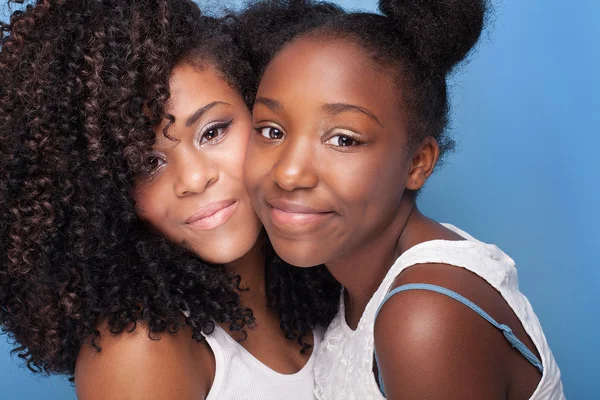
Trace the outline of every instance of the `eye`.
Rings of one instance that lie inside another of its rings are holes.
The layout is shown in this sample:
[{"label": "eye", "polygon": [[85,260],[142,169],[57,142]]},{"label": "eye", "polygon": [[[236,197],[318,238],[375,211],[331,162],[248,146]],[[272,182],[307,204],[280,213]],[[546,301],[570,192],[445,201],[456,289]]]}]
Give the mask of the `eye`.
[{"label": "eye", "polygon": [[151,155],[147,156],[144,162],[144,170],[147,175],[151,176],[155,174],[162,166],[166,164],[166,161],[161,157],[157,155]]},{"label": "eye", "polygon": [[233,120],[228,121],[230,122],[222,123],[216,123],[212,124],[205,128],[201,135],[200,140],[200,144],[211,143],[217,143],[222,139],[225,134],[227,129],[231,124]]},{"label": "eye", "polygon": [[325,143],[330,144],[334,146],[343,147],[354,146],[358,144],[358,141],[355,140],[348,136],[342,135],[336,135],[327,140]]},{"label": "eye", "polygon": [[213,128],[209,130],[205,132],[204,132],[201,138],[201,143],[208,142],[206,141],[211,141],[216,138],[222,135],[224,129],[222,128]]},{"label": "eye", "polygon": [[262,136],[268,139],[279,140],[277,139],[282,139],[284,135],[282,131],[276,128],[272,127],[266,127],[264,128],[260,128],[258,129],[258,133]]}]

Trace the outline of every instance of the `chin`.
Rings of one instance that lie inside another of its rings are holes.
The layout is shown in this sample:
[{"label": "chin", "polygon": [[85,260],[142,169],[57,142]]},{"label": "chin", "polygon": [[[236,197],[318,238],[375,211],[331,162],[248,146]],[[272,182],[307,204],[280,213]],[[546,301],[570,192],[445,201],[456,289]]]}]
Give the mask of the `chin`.
[{"label": "chin", "polygon": [[234,233],[230,233],[221,238],[215,237],[214,243],[209,245],[203,244],[198,244],[193,251],[199,258],[208,263],[213,264],[227,264],[237,260],[243,257],[249,253],[257,243],[260,232],[260,226],[255,230],[243,232],[239,231]]},{"label": "chin", "polygon": [[210,253],[212,254],[198,254],[199,257],[205,262],[209,264],[215,264],[220,265],[229,263],[242,256],[228,253],[220,254],[216,254]]},{"label": "chin", "polygon": [[208,263],[213,264],[227,264],[232,262],[241,258],[248,253],[253,246],[255,242],[247,244],[249,243],[240,244],[232,246],[222,246],[219,248],[214,248],[209,251],[202,251],[204,252],[195,251],[199,258]]},{"label": "chin", "polygon": [[287,263],[293,266],[301,268],[308,268],[320,265],[324,263],[318,251],[315,251],[314,246],[306,245],[303,246],[301,242],[291,242],[278,240],[275,238],[271,237],[271,242],[275,251],[280,258]]}]

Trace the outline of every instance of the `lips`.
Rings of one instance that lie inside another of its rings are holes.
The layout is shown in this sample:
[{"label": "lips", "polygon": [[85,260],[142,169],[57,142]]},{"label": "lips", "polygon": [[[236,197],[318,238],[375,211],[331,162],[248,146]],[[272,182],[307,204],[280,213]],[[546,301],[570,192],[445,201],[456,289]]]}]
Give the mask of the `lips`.
[{"label": "lips", "polygon": [[198,229],[205,230],[213,229],[225,223],[233,214],[237,202],[234,200],[225,200],[223,201],[213,202],[208,204],[200,209],[185,221],[186,224]]},{"label": "lips", "polygon": [[275,199],[266,201],[269,206],[270,216],[274,224],[286,228],[300,228],[304,226],[311,226],[319,223],[323,221],[334,214],[332,210],[328,210],[322,207],[316,207],[303,202],[291,201],[279,199]]},{"label": "lips", "polygon": [[272,200],[268,200],[267,203],[272,207],[288,213],[294,213],[317,214],[330,212],[330,210],[326,210],[323,208],[317,208],[303,202],[291,201],[279,199]]}]

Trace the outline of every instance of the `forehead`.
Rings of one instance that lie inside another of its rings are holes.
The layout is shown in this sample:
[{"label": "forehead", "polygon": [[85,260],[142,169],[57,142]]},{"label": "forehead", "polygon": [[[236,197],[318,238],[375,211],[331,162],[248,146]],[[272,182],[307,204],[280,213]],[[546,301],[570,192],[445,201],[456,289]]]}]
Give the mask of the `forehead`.
[{"label": "forehead", "polygon": [[[186,120],[199,109],[213,102],[223,102],[231,105],[216,105],[213,110],[222,110],[226,107],[246,107],[240,94],[236,89],[232,88],[215,67],[210,65],[203,67],[192,65],[188,63],[182,63],[173,68],[169,81],[170,98],[166,106],[166,111],[175,117],[175,125],[170,128],[168,136],[176,138],[182,130],[194,129],[186,126]],[[160,125],[155,128],[157,145],[171,145],[174,141],[164,136],[163,130],[169,121],[165,118]]]},{"label": "forehead", "polygon": [[175,67],[172,72],[169,81],[169,88],[171,96],[167,105],[167,111],[177,117],[186,118],[194,113],[198,108],[215,101],[224,101],[229,103],[241,101],[241,96],[235,89],[231,87],[214,66],[208,65],[204,67],[194,66],[188,63],[183,63]]},{"label": "forehead", "polygon": [[308,36],[293,41],[276,55],[265,71],[259,87],[259,96],[274,97],[275,94],[300,98],[309,95],[314,100],[324,103],[346,102],[372,108],[381,107],[381,111],[388,112],[392,108],[397,108],[398,92],[391,68],[377,64],[364,48],[348,39]]}]

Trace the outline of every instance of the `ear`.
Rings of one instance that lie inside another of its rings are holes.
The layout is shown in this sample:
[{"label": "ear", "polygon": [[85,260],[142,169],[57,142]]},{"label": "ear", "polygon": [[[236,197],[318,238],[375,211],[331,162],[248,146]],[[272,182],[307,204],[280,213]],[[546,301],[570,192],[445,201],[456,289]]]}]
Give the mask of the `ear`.
[{"label": "ear", "polygon": [[407,189],[415,191],[421,189],[431,174],[432,174],[439,157],[440,152],[438,142],[431,136],[424,139],[422,143],[417,148],[414,154],[405,186]]}]

